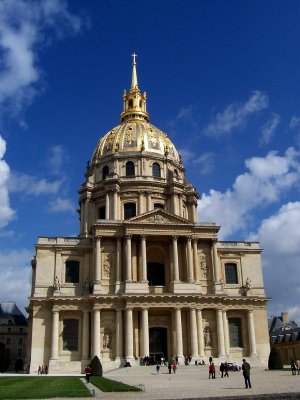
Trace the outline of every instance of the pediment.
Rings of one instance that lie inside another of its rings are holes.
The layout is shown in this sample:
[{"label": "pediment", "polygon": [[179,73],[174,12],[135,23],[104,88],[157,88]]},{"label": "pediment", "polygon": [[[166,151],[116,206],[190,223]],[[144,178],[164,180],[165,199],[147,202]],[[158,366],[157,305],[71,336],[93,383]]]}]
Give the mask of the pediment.
[{"label": "pediment", "polygon": [[159,224],[163,225],[165,224],[176,225],[180,224],[181,225],[189,225],[193,224],[193,223],[186,219],[182,217],[166,212],[165,210],[157,209],[158,210],[153,210],[148,212],[131,218],[125,221],[126,224]]}]

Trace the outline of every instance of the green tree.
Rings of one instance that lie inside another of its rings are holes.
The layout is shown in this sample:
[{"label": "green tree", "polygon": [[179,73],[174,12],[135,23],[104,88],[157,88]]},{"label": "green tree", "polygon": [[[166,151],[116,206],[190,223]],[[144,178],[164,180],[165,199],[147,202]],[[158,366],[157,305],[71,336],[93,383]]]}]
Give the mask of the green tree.
[{"label": "green tree", "polygon": [[91,362],[90,366],[92,370],[91,375],[94,376],[103,376],[103,372],[102,365],[98,357],[96,356],[95,355]]},{"label": "green tree", "polygon": [[271,350],[269,357],[268,364],[269,371],[270,370],[282,369],[283,368],[283,364],[279,355],[276,349],[276,348],[273,347]]}]

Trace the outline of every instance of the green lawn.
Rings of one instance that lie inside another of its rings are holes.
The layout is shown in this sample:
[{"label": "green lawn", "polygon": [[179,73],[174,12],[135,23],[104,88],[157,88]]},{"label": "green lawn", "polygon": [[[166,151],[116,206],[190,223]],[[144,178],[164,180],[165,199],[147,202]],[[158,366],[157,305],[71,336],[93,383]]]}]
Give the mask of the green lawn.
[{"label": "green lawn", "polygon": [[38,377],[0,377],[0,399],[38,399],[56,397],[87,397],[92,396],[80,379],[75,377],[56,377],[40,376]]},{"label": "green lawn", "polygon": [[137,388],[138,387],[128,385],[120,382],[97,376],[91,376],[90,378],[90,382],[104,392],[122,392],[137,391],[141,391],[141,389]]}]

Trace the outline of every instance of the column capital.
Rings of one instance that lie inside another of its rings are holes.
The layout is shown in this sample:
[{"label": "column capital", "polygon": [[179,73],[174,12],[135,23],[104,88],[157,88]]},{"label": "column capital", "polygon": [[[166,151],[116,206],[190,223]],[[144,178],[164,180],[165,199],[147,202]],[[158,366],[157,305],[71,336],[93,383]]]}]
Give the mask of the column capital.
[{"label": "column capital", "polygon": [[191,242],[192,240],[192,236],[187,236],[187,241]]},{"label": "column capital", "polygon": [[126,235],[126,239],[131,239],[132,238],[132,234],[130,233],[126,233],[125,237]]},{"label": "column capital", "polygon": [[178,240],[178,236],[174,235],[172,235],[172,237],[173,241],[177,241]]},{"label": "column capital", "polygon": [[146,239],[148,235],[146,234],[141,234],[140,236],[142,240],[146,240]]},{"label": "column capital", "polygon": [[101,241],[101,239],[104,237],[101,235],[95,235],[95,239]]},{"label": "column capital", "polygon": [[198,238],[194,238],[193,236],[192,241],[192,242],[197,244],[198,240]]}]

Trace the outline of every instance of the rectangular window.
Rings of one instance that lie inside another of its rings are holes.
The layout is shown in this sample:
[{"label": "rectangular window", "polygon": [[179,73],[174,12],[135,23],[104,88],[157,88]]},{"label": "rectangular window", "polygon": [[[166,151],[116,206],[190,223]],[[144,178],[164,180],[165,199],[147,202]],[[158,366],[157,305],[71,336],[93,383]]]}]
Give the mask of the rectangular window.
[{"label": "rectangular window", "polygon": [[106,215],[106,210],[105,206],[101,206],[103,207],[99,207],[98,210],[98,219],[105,219]]},{"label": "rectangular window", "polygon": [[23,343],[23,341],[21,337],[19,340],[19,345],[22,345]]},{"label": "rectangular window", "polygon": [[228,321],[229,327],[230,347],[243,347],[242,334],[241,319],[237,318],[229,318]]},{"label": "rectangular window", "polygon": [[22,348],[19,348],[18,351],[18,356],[22,356],[23,354]]},{"label": "rectangular window", "polygon": [[136,204],[134,203],[128,203],[124,204],[124,218],[125,220],[133,217],[136,216]]},{"label": "rectangular window", "polygon": [[9,338],[7,338],[6,343],[8,345],[10,345],[11,341],[11,339]]},{"label": "rectangular window", "polygon": [[65,282],[68,283],[79,283],[79,262],[77,261],[66,261]]},{"label": "rectangular window", "polygon": [[11,333],[11,328],[8,328],[8,333]]},{"label": "rectangular window", "polygon": [[226,263],[225,266],[225,272],[226,284],[238,284],[238,283],[237,264],[233,263]]},{"label": "rectangular window", "polygon": [[78,322],[80,322],[76,319],[65,319],[63,322],[63,350],[74,351],[78,351]]}]

